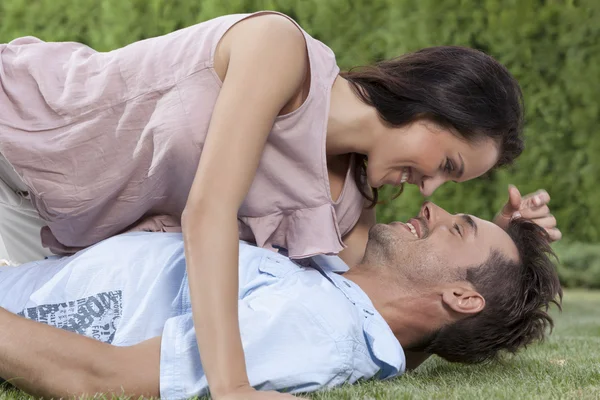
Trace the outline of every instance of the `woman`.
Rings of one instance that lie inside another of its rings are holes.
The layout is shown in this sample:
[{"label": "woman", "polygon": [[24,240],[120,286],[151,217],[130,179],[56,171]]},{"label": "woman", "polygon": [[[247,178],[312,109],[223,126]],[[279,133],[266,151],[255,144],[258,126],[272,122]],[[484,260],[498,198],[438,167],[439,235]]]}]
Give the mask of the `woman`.
[{"label": "woman", "polygon": [[[19,39],[1,47],[1,78],[4,91],[0,98],[0,151],[8,165],[2,178],[30,201],[43,220],[42,241],[56,253],[68,253],[125,230],[183,230],[197,339],[212,395],[218,398],[256,398],[285,396],[253,392],[248,383],[238,327],[236,293],[238,238],[254,241],[260,246],[286,250],[292,258],[339,253],[350,264],[360,261],[374,214],[375,193],[369,189],[385,185],[417,184],[426,197],[447,180],[464,181],[481,175],[492,168],[512,161],[522,151],[521,127],[522,113],[519,86],[504,68],[488,56],[473,50],[449,47],[428,49],[365,69],[340,75],[333,53],[280,13],[224,16],[162,37],[142,41],[109,53],[98,53],[82,45],[71,43],[45,43],[33,38]],[[548,194],[538,195],[541,204],[533,208],[514,193],[503,214],[509,219],[514,211],[537,219],[556,235],[547,206]]]}]

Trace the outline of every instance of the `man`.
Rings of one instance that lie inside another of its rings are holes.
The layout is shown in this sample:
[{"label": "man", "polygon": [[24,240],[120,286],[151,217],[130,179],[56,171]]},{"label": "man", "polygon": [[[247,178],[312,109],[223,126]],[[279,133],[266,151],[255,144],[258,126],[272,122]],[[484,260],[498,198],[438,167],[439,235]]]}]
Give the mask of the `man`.
[{"label": "man", "polygon": [[[385,380],[405,372],[405,350],[437,354],[449,360],[470,363],[493,359],[504,351],[513,352],[544,335],[552,321],[545,309],[563,295],[549,254],[550,249],[540,227],[525,221],[513,221],[508,233],[489,222],[466,215],[451,215],[431,203],[425,203],[417,217],[405,223],[379,224],[372,228],[363,262],[342,274],[322,259],[296,263],[281,255],[240,243],[239,302],[240,325],[251,384],[260,389],[305,392],[371,377]],[[119,394],[186,398],[208,392],[196,346],[186,275],[182,236],[175,234],[138,233],[111,238],[68,259],[38,262],[0,272],[0,324],[9,328],[0,330],[0,376],[33,394],[49,397],[112,392]]]}]

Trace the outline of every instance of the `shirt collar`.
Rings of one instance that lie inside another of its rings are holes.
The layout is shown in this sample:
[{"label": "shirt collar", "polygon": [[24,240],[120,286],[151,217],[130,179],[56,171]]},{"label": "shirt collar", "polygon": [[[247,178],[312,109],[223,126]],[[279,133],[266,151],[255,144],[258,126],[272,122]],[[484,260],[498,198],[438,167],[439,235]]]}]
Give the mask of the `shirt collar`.
[{"label": "shirt collar", "polygon": [[317,255],[310,258],[324,271],[336,273],[346,273],[349,269],[348,265],[338,256],[324,255]]},{"label": "shirt collar", "polygon": [[365,292],[355,283],[337,272],[345,272],[349,270],[348,266],[338,257],[334,256],[312,256],[313,265],[341,291],[363,316],[363,329],[366,340],[374,356],[381,363],[381,369],[379,379],[389,379],[405,372],[405,355],[401,346],[387,323],[375,308],[372,302]]}]

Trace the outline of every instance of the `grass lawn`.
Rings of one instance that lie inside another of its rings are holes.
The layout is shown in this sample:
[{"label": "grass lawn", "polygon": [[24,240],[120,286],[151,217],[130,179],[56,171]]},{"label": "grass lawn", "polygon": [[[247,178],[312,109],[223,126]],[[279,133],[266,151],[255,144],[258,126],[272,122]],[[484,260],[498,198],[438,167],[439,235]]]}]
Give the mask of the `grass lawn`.
[{"label": "grass lawn", "polygon": [[[368,382],[331,391],[309,395],[313,399],[459,399],[600,399],[600,291],[593,292],[570,290],[564,296],[563,313],[553,312],[556,327],[549,340],[539,345],[533,346],[519,355],[500,364],[480,366],[453,365],[438,359],[431,359],[416,371],[392,381],[382,382]],[[23,393],[14,390],[0,393],[0,400],[12,400],[28,398]]]},{"label": "grass lawn", "polygon": [[600,399],[600,292],[572,291],[565,292],[562,313],[554,312],[555,330],[546,342],[532,347],[501,364],[478,366],[453,365],[438,358],[429,360],[414,372],[389,382],[368,382],[361,385],[348,386],[331,392],[313,395],[313,399],[482,399]]}]

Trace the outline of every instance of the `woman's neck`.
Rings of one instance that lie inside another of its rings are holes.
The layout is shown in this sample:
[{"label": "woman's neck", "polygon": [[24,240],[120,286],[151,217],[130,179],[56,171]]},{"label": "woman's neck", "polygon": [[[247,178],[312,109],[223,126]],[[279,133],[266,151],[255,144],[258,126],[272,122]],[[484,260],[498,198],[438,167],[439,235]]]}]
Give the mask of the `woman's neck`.
[{"label": "woman's neck", "polygon": [[331,92],[330,107],[328,119],[326,148],[327,156],[333,156],[352,153],[368,154],[375,135],[380,128],[381,124],[375,108],[364,103],[356,94],[348,81],[339,75],[333,85]]}]

